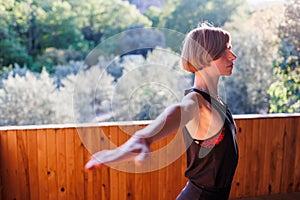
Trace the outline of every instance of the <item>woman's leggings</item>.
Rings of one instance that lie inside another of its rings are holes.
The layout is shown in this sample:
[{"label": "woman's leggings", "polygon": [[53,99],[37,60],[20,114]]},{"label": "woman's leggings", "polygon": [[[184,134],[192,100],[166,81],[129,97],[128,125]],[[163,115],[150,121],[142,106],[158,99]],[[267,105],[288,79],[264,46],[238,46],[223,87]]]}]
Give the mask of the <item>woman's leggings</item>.
[{"label": "woman's leggings", "polygon": [[220,190],[211,190],[201,186],[202,187],[197,186],[191,182],[189,181],[188,181],[185,187],[177,197],[176,200],[228,200],[230,191],[230,188],[231,187]]}]

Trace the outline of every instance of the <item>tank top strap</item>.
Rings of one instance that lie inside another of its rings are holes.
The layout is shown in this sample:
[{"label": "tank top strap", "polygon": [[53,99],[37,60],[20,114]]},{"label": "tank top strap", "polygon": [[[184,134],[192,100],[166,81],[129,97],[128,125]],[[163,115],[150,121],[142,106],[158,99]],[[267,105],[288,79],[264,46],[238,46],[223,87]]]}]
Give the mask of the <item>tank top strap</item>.
[{"label": "tank top strap", "polygon": [[187,93],[195,92],[199,94],[208,102],[216,109],[220,112],[221,115],[225,116],[227,115],[227,111],[228,109],[226,104],[222,102],[222,103],[218,100],[212,96],[208,93],[204,91],[203,91],[195,88],[191,88],[185,91],[185,95],[189,94]]}]

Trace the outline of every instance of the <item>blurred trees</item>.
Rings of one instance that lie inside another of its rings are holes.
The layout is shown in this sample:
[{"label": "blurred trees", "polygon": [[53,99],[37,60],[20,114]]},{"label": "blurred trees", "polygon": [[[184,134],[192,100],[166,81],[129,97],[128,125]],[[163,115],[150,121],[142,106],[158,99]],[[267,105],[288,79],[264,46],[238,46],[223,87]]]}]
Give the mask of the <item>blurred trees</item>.
[{"label": "blurred trees", "polygon": [[31,64],[32,60],[22,39],[17,32],[23,32],[22,27],[17,24],[24,22],[24,20],[20,20],[19,18],[23,19],[22,14],[19,10],[23,10],[18,8],[19,6],[14,5],[15,1],[11,0],[12,1],[1,1],[0,6],[0,70],[3,66],[7,66],[11,64],[17,63],[21,65],[27,64]]},{"label": "blurred trees", "polygon": [[44,69],[41,74],[36,74],[27,70],[24,75],[10,73],[7,79],[2,79],[2,87],[0,90],[0,108],[1,112],[0,117],[0,125],[23,125],[42,124],[65,123],[70,123],[72,118],[72,104],[65,98],[65,93],[60,92],[56,87],[53,80]]},{"label": "blurred trees", "polygon": [[71,5],[72,5],[78,19],[79,26],[86,41],[91,41],[93,46],[90,47],[95,47],[100,42],[105,39],[121,32],[131,27],[139,25],[146,26],[148,27],[152,25],[150,20],[139,12],[137,8],[126,1],[114,0],[106,1],[108,0],[91,0],[87,1],[77,0],[69,1]]},{"label": "blurred trees", "polygon": [[[72,98],[71,104],[73,105],[72,109],[74,117],[74,122],[79,123],[83,123],[94,122],[97,118],[105,115],[109,116],[110,102],[114,86],[114,77],[109,74],[105,70],[106,65],[110,61],[102,60],[98,64],[91,67],[88,70],[80,69],[77,74],[69,74],[66,78],[62,80],[63,87],[62,88],[62,92],[69,94]],[[106,117],[105,120],[107,120],[111,117]]]},{"label": "blurred trees", "polygon": [[[153,119],[159,115],[166,106],[178,102],[182,98],[184,89],[189,87],[190,81],[185,72],[179,68],[178,64],[180,56],[168,49],[155,49],[145,58],[139,55],[128,55],[118,59],[111,63],[112,58],[108,59],[100,57],[97,64],[87,68],[84,63],[73,62],[63,66],[59,66],[59,71],[64,74],[64,77],[52,76],[44,69],[40,74],[31,72],[24,68],[17,67],[10,71],[2,74],[2,83],[0,91],[0,125],[16,125],[62,123],[87,123],[103,121],[146,120]],[[124,69],[121,77],[117,79],[110,74],[105,70],[111,65],[122,65]],[[162,68],[165,73],[160,73]]]},{"label": "blurred trees", "polygon": [[291,113],[296,112],[300,112],[300,47],[300,0],[289,0],[285,7],[285,15],[284,23],[281,24],[279,28],[279,35],[281,42],[279,49],[279,57],[275,60],[274,64],[273,69],[275,80],[271,85],[269,91],[270,97],[270,112],[276,113],[279,112],[287,112]]},{"label": "blurred trees", "polygon": [[185,33],[196,26],[202,21],[208,21],[216,26],[223,26],[225,23],[230,21],[232,16],[237,12],[237,8],[245,1],[239,0],[214,0],[210,1],[202,0],[167,0],[161,12],[162,16],[160,19],[159,25],[163,27],[169,28],[180,32]]},{"label": "blurred trees", "polygon": [[[255,9],[248,6],[245,0],[232,1],[216,0],[211,1],[197,0],[165,0],[161,8],[151,7],[143,14],[133,5],[121,0],[91,0],[87,1],[79,0],[9,0],[0,2],[0,125],[32,124],[107,121],[153,119],[168,105],[179,101],[183,94],[183,90],[190,86],[191,77],[180,70],[178,62],[181,45],[185,33],[202,21],[208,21],[214,25],[223,27],[232,34],[233,51],[238,55],[233,75],[223,79],[225,86],[225,98],[234,114],[280,112],[299,112],[299,0],[289,0],[286,7],[274,5]],[[145,28],[153,26],[158,29]]]},{"label": "blurred trees", "polygon": [[177,54],[169,49],[157,48],[148,54],[146,59],[142,55],[130,56],[126,56],[123,58],[122,65],[124,67],[122,76],[118,80],[114,88],[114,94],[111,102],[113,119],[126,121],[137,120],[153,120],[168,106],[174,103],[178,103],[182,99],[185,89],[190,87],[191,81],[185,72],[179,66],[180,55]]},{"label": "blurred trees", "polygon": [[246,20],[242,19],[239,23],[235,22],[225,24],[225,29],[229,30],[232,36],[233,51],[237,54],[237,58],[235,62],[235,67],[232,76],[224,78],[226,89],[226,100],[233,112],[237,114],[250,113],[268,113],[269,107],[269,100],[268,89],[270,85],[274,80],[272,74],[272,66],[273,62],[277,57],[277,47],[280,42],[278,35],[278,28],[282,21],[284,8],[280,5],[276,5],[261,9],[255,10]]},{"label": "blurred trees", "polygon": [[138,25],[151,26],[151,22],[137,10],[134,6],[120,0],[102,1],[96,0],[84,1],[78,0],[70,1],[66,1],[18,0],[0,1],[0,36],[1,40],[0,45],[0,69],[11,64],[17,63],[22,66],[26,65],[33,71],[40,72],[45,65],[48,72],[55,73],[55,65],[60,64],[65,64],[71,60],[83,60],[90,49],[94,47],[102,40],[127,29],[128,27]]}]

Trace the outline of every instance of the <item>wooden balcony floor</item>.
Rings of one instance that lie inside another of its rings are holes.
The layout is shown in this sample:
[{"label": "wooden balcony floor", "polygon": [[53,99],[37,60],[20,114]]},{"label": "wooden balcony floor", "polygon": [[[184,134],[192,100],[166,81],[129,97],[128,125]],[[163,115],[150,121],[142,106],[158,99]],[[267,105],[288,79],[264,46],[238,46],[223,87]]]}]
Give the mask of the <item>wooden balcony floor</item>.
[{"label": "wooden balcony floor", "polygon": [[230,199],[231,200],[300,200],[300,192],[294,192],[290,193],[286,193],[273,195],[262,196],[256,197],[238,198]]}]

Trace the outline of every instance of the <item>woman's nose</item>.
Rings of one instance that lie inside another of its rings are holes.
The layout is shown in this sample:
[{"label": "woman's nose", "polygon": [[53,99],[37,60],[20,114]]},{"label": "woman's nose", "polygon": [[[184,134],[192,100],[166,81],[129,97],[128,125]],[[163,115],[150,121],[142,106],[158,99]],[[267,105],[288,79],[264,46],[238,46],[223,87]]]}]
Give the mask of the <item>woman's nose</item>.
[{"label": "woman's nose", "polygon": [[235,60],[237,58],[236,54],[232,51],[230,51],[230,59]]}]

